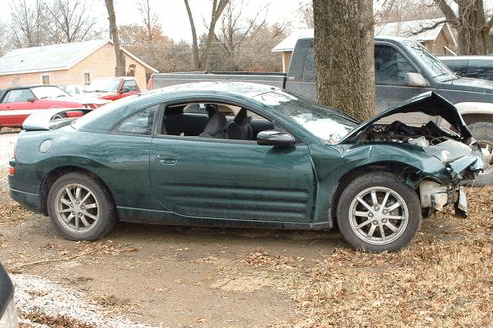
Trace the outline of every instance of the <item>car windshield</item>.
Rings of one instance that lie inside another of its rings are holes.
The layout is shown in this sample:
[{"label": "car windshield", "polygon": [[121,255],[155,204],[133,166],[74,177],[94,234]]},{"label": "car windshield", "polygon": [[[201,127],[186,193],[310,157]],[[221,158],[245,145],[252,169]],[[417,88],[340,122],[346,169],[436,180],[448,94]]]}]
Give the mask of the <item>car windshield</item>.
[{"label": "car windshield", "polygon": [[322,106],[310,100],[278,90],[276,90],[252,96],[252,98],[266,105],[273,106],[276,112],[284,116],[289,118],[316,136],[331,144],[337,144],[352,130],[360,123],[357,120],[338,110]]},{"label": "car windshield", "polygon": [[407,46],[421,61],[430,71],[432,73],[433,77],[443,82],[452,80],[457,79],[457,76],[442,62],[423,46],[421,44],[414,42],[404,42]]},{"label": "car windshield", "polygon": [[111,79],[100,79],[102,80],[97,80],[93,82],[85,88],[84,92],[110,92],[115,93],[117,92],[120,81],[119,80]]},{"label": "car windshield", "polygon": [[68,94],[61,89],[55,86],[41,86],[37,87],[33,87],[32,90],[37,99],[48,99],[61,98],[68,97]]}]

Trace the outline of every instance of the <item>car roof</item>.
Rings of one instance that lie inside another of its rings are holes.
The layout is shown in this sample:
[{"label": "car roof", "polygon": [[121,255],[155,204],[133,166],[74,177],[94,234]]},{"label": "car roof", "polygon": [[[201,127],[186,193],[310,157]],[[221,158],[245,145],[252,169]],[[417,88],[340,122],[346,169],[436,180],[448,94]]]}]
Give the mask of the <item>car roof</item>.
[{"label": "car roof", "polygon": [[19,86],[7,87],[2,89],[3,92],[10,90],[23,89],[33,88],[40,87],[54,87],[58,88],[60,87],[56,85],[46,84],[41,84],[39,85],[35,85]]},{"label": "car roof", "polygon": [[261,105],[261,103],[251,98],[255,95],[266,93],[273,90],[282,91],[280,88],[259,84],[238,82],[201,82],[197,83],[181,84],[154,90],[145,93],[123,98],[119,100],[108,104],[77,120],[76,127],[81,130],[88,130],[107,131],[122,118],[137,112],[143,108],[165,102],[176,102],[199,101],[204,98],[210,98],[225,102],[240,102]]}]

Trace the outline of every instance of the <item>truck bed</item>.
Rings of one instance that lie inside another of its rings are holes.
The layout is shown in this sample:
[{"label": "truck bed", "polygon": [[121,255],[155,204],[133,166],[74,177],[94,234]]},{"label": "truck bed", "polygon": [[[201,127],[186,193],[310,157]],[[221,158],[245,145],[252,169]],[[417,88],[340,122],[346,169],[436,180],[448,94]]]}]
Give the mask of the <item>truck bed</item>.
[{"label": "truck bed", "polygon": [[265,84],[281,88],[285,87],[286,73],[262,73],[240,72],[181,72],[179,73],[157,73],[152,75],[149,81],[148,90],[157,89],[178,84],[213,81],[236,82],[245,82]]}]

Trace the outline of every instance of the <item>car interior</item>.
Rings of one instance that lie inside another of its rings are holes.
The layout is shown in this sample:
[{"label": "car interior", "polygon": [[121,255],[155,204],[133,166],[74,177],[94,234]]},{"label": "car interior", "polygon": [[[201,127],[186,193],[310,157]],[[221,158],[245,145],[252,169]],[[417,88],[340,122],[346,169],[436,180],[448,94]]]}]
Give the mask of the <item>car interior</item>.
[{"label": "car interior", "polygon": [[256,140],[257,134],[261,131],[274,129],[274,124],[267,119],[245,108],[233,105],[218,103],[198,103],[197,102],[166,106],[165,110],[161,133],[169,135],[202,137],[228,139],[241,140]]}]

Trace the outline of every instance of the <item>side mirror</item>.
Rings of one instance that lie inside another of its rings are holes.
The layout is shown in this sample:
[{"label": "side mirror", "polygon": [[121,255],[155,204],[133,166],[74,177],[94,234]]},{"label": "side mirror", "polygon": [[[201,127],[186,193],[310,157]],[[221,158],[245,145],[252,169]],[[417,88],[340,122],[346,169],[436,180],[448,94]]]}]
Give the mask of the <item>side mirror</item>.
[{"label": "side mirror", "polygon": [[429,82],[425,79],[423,75],[419,73],[406,73],[406,86],[415,87],[419,87],[423,88],[428,87],[430,86]]},{"label": "side mirror", "polygon": [[37,100],[36,99],[35,97],[31,97],[27,99],[26,102],[30,102],[33,103]]},{"label": "side mirror", "polygon": [[258,133],[257,138],[257,142],[259,145],[280,146],[290,146],[295,144],[296,140],[294,136],[288,133],[280,131],[274,130],[265,130],[267,131],[262,131]]}]

